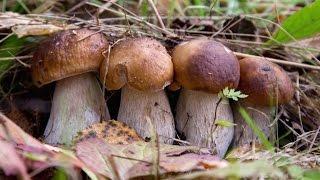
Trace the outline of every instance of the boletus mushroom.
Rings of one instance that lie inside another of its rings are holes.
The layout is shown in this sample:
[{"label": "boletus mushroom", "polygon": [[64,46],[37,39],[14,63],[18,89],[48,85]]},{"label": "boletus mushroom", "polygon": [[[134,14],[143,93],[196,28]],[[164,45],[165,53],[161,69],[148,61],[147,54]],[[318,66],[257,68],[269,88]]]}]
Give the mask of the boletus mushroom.
[{"label": "boletus mushroom", "polygon": [[50,117],[44,133],[46,143],[53,144],[61,144],[70,145],[74,136],[79,132],[95,122],[99,122],[101,118],[109,119],[110,117],[98,80],[92,72],[98,70],[103,59],[104,59],[103,52],[108,49],[108,43],[103,34],[87,29],[80,29],[76,30],[67,30],[56,34],[42,43],[34,53],[32,67],[32,75],[34,83],[39,87],[52,82],[56,81],[55,89],[52,102]]},{"label": "boletus mushroom", "polygon": [[285,71],[279,66],[266,60],[254,58],[244,58],[239,61],[240,65],[240,80],[238,88],[241,92],[248,95],[248,97],[234,104],[234,108],[233,109],[236,127],[235,128],[235,136],[234,145],[237,146],[247,145],[254,142],[259,142],[257,137],[249,126],[244,120],[239,112],[238,108],[240,104],[247,112],[256,125],[261,129],[268,138],[275,134],[276,127],[273,118],[276,112],[276,106],[287,103],[293,98],[294,90],[291,80]]},{"label": "boletus mushroom", "polygon": [[109,58],[102,62],[100,74],[101,81],[105,82],[105,85],[108,90],[116,90],[121,89],[121,100],[117,119],[124,122],[134,129],[144,138],[150,138],[153,132],[152,126],[150,125],[150,121],[159,136],[160,142],[171,143],[175,135],[174,120],[164,88],[172,82],[173,76],[173,66],[170,55],[166,51],[165,47],[161,45],[158,41],[148,38],[132,38],[118,42],[111,51]]},{"label": "boletus mushroom", "polygon": [[212,40],[204,39],[201,38],[182,43],[174,48],[173,55],[173,61],[175,73],[175,83],[181,85],[182,89],[177,103],[176,112],[176,122],[178,131],[186,137],[186,141],[190,142],[191,144],[212,149],[221,157],[225,154],[232,140],[234,131],[233,127],[220,126],[215,124],[219,119],[233,123],[233,115],[228,100],[224,98],[219,98],[218,93],[225,88],[237,88],[240,76],[239,63],[232,51],[220,43]]}]

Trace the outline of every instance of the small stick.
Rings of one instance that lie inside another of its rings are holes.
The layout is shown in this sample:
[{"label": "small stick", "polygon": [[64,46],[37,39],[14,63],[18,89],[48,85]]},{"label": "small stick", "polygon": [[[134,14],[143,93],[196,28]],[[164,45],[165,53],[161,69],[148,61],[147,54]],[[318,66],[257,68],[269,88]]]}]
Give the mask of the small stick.
[{"label": "small stick", "polygon": [[308,153],[310,153],[312,148],[314,145],[320,129],[320,126],[319,126],[315,134],[311,144],[308,150]]},{"label": "small stick", "polygon": [[19,60],[25,59],[29,59],[33,57],[32,55],[26,55],[24,56],[9,57],[6,57],[0,58],[0,61],[15,60],[18,58],[19,58]]},{"label": "small stick", "polygon": [[242,53],[238,52],[232,52],[239,58],[255,58],[264,59],[274,63],[285,65],[297,67],[303,68],[316,70],[320,70],[320,66],[317,66],[305,64],[300,63],[292,62],[287,61],[278,59],[264,57],[252,55]]},{"label": "small stick", "polygon": [[166,28],[159,13],[158,12],[158,11],[152,0],[148,0],[148,1],[152,8],[155,13],[156,16],[161,28],[163,29],[167,29]]}]

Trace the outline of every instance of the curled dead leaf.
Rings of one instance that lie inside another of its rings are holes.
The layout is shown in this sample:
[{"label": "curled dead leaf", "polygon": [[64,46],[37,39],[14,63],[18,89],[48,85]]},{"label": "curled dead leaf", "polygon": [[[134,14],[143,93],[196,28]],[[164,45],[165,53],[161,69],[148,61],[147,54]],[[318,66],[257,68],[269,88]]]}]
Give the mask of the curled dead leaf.
[{"label": "curled dead leaf", "polygon": [[[153,143],[151,143],[140,141],[124,145],[114,144],[110,144],[100,138],[95,137],[91,138],[88,138],[77,143],[75,148],[77,157],[90,167],[95,172],[103,175],[109,178],[115,178],[128,179],[134,177],[138,177],[152,175],[154,152],[152,149],[155,148]],[[201,170],[224,167],[228,165],[226,161],[221,160],[217,157],[212,155],[209,151],[203,151],[203,149],[196,147],[180,146],[161,144],[159,149],[160,155],[159,168],[161,174],[172,173],[189,172],[187,171]]]},{"label": "curled dead leaf", "polygon": [[14,146],[6,141],[0,140],[0,169],[2,169],[5,175],[9,176],[10,175],[18,175],[24,179],[26,180],[30,178],[27,173],[27,169],[24,163],[15,150]]},{"label": "curled dead leaf", "polygon": [[52,23],[51,22],[41,18],[37,17],[29,17],[25,15],[21,15],[17,13],[11,12],[6,12],[4,13],[0,13],[0,29],[9,29],[11,28],[13,32],[14,33],[20,38],[26,36],[32,36],[47,35],[60,31],[70,29],[74,29],[78,28],[77,26],[73,25],[62,25],[64,24],[59,25]]},{"label": "curled dead leaf", "polygon": [[19,25],[27,25],[44,24],[40,20],[27,17],[23,15],[17,14],[19,13],[9,12],[3,12],[5,13],[0,13],[0,29],[8,29],[14,26]]}]

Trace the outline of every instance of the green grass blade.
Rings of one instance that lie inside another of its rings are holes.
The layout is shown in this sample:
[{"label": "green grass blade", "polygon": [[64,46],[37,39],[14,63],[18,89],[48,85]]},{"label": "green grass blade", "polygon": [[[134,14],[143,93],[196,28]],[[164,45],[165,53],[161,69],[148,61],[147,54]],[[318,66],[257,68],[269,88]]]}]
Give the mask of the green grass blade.
[{"label": "green grass blade", "polygon": [[[0,49],[0,58],[12,57],[18,54],[19,52],[23,46],[27,41],[25,38],[20,38],[20,40],[17,36],[13,35],[9,37],[1,44]],[[0,61],[0,74],[2,74],[10,68],[14,63],[14,61],[12,60],[4,60]],[[1,80],[1,76],[0,78]]]},{"label": "green grass blade", "polygon": [[28,14],[31,13],[31,12],[26,5],[22,0],[17,0],[17,1],[20,5]]},{"label": "green grass blade", "polygon": [[249,126],[253,131],[254,133],[259,139],[264,147],[269,150],[273,150],[274,149],[273,145],[269,142],[267,138],[263,132],[256,124],[254,121],[243,107],[239,106],[239,113],[240,113],[242,117]]},{"label": "green grass blade", "polygon": [[269,46],[270,45],[278,43],[287,43],[292,41],[306,38],[311,37],[316,34],[320,32],[320,0],[318,0],[313,3],[307,6],[296,12],[290,16],[282,23],[281,27],[277,30],[273,36],[273,40],[266,41]]}]

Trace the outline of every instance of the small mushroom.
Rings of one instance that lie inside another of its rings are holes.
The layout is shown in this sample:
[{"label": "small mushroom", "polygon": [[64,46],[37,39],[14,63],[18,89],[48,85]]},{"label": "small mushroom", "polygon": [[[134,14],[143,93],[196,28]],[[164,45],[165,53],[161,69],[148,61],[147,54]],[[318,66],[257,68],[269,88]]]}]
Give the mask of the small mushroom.
[{"label": "small mushroom", "polygon": [[238,61],[232,52],[222,44],[213,40],[203,39],[196,39],[181,44],[175,47],[173,54],[173,61],[175,72],[175,81],[183,87],[181,91],[179,99],[177,103],[176,116],[176,122],[178,131],[184,135],[189,142],[193,145],[210,148],[216,151],[220,157],[224,156],[232,140],[234,131],[234,127],[225,127],[214,124],[219,120],[233,122],[233,115],[228,100],[224,98],[219,98],[218,93],[226,87],[237,88],[240,76],[239,64]]},{"label": "small mushroom", "polygon": [[241,92],[248,95],[248,97],[236,103],[233,110],[234,114],[235,122],[237,125],[235,128],[235,135],[234,146],[240,146],[252,143],[258,141],[258,137],[254,133],[248,125],[243,119],[237,108],[240,104],[245,109],[258,127],[262,130],[267,137],[271,137],[275,132],[275,123],[273,123],[273,118],[275,114],[277,105],[285,104],[293,98],[294,90],[290,79],[286,73],[282,68],[275,64],[266,60],[251,58],[244,58],[239,61],[240,65],[240,80],[238,88]]},{"label": "small mushroom", "polygon": [[170,55],[168,54],[166,50],[158,41],[148,38],[134,38],[121,41],[115,45],[110,54],[109,60],[106,59],[102,64],[100,74],[101,81],[105,82],[105,85],[108,90],[116,90],[121,89],[121,100],[117,119],[121,120],[133,128],[144,138],[150,138],[153,130],[148,120],[147,116],[150,117],[151,122],[159,135],[159,141],[164,142],[171,143],[175,135],[174,121],[167,96],[163,88],[170,84],[173,78],[173,66]]},{"label": "small mushroom", "polygon": [[61,144],[70,145],[74,136],[79,132],[95,122],[99,122],[101,118],[109,119],[110,117],[99,83],[92,71],[98,71],[101,62],[104,58],[103,53],[108,47],[108,43],[102,34],[96,32],[88,29],[79,29],[77,30],[71,30],[60,32],[51,37],[41,44],[33,56],[32,71],[33,82],[39,87],[57,80],[53,97],[50,117],[44,133],[46,143],[53,144]]}]

